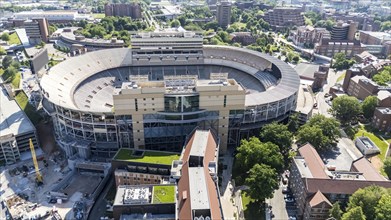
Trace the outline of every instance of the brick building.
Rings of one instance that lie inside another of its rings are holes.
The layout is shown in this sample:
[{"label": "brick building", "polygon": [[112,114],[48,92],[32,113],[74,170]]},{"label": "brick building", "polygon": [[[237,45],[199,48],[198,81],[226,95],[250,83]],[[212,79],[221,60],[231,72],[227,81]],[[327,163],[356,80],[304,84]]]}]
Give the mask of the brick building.
[{"label": "brick building", "polygon": [[315,46],[315,53],[326,56],[331,57],[333,57],[336,53],[340,53],[340,52],[344,53],[348,57],[352,57],[357,54],[362,53],[365,49],[366,48],[361,45],[360,41],[356,40],[351,41],[349,40],[335,40],[327,39],[323,38],[320,42],[320,43]]},{"label": "brick building", "polygon": [[330,32],[328,31],[324,28],[315,28],[311,26],[302,26],[300,27],[299,27],[295,30],[290,31],[290,37],[295,45],[300,46],[308,46],[313,45],[320,42],[322,38],[330,38]]},{"label": "brick building", "polygon": [[305,24],[304,19],[303,10],[302,8],[284,7],[277,7],[264,13],[263,19],[270,24],[272,28],[277,29],[281,29],[292,26],[302,26]]},{"label": "brick building", "polygon": [[137,19],[142,18],[141,9],[141,7],[139,3],[135,3],[134,1],[134,3],[130,3],[112,4],[106,4],[104,10],[105,8],[105,16],[113,16],[126,17],[130,17],[133,19]]}]

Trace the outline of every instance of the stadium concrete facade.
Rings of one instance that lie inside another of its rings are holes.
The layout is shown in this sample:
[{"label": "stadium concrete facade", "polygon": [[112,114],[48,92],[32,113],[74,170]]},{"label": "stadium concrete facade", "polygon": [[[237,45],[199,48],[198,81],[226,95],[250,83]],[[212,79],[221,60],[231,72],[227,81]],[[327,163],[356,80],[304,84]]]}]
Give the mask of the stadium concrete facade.
[{"label": "stadium concrete facade", "polygon": [[132,48],[109,49],[91,52],[77,57],[73,57],[53,67],[42,79],[40,84],[44,98],[43,103],[44,109],[52,116],[57,139],[69,156],[77,152],[86,158],[91,154],[113,154],[120,148],[129,148],[180,152],[187,136],[196,128],[214,130],[220,139],[220,152],[224,153],[229,145],[237,146],[241,139],[256,134],[263,125],[272,121],[279,121],[287,118],[296,106],[299,83],[299,77],[295,70],[285,63],[266,54],[235,47],[202,45],[202,37],[185,33],[179,37],[155,35],[151,33],[132,39]]}]

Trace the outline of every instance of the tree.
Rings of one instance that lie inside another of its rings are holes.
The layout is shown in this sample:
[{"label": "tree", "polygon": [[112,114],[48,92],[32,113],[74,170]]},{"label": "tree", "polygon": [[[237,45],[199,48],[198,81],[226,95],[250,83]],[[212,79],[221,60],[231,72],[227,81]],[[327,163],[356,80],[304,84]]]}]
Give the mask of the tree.
[{"label": "tree", "polygon": [[340,205],[338,201],[334,203],[332,207],[329,211],[329,217],[331,217],[335,219],[336,220],[341,220],[341,219],[343,212],[340,207]]},{"label": "tree", "polygon": [[245,185],[249,187],[247,191],[250,197],[258,201],[263,201],[267,198],[271,198],[275,190],[279,188],[279,183],[278,174],[275,169],[267,165],[263,164],[256,164],[249,170],[249,174],[245,181]]},{"label": "tree", "polygon": [[384,162],[383,168],[385,173],[386,173],[389,179],[391,179],[391,157],[388,157]]},{"label": "tree", "polygon": [[375,209],[376,216],[375,217],[376,220],[388,220],[391,216],[391,194],[384,194],[379,201]]},{"label": "tree", "polygon": [[172,20],[171,23],[171,27],[178,27],[182,24],[178,21],[180,20],[174,19],[176,20]]},{"label": "tree", "polygon": [[361,112],[361,106],[357,98],[345,95],[337,97],[333,100],[330,111],[333,116],[334,116],[341,121],[341,123],[345,125],[350,122],[358,116]]},{"label": "tree", "polygon": [[11,56],[5,56],[3,59],[2,63],[3,69],[6,69],[7,68],[12,64],[13,60]]},{"label": "tree", "polygon": [[9,34],[7,33],[3,33],[1,36],[1,40],[5,41],[9,41],[10,39]]},{"label": "tree", "polygon": [[315,149],[320,150],[325,146],[325,138],[324,138],[322,133],[322,129],[317,126],[313,126],[303,125],[299,130],[297,135],[297,139],[298,143],[302,144],[309,143],[314,146]]},{"label": "tree", "polygon": [[256,163],[262,163],[266,164],[270,166],[278,171],[282,171],[283,165],[283,158],[279,150],[278,146],[270,142],[262,143],[257,137],[252,137],[248,140],[242,140],[240,147],[238,148],[238,152],[236,156],[237,161],[241,165],[242,169],[247,171],[253,167]]},{"label": "tree", "polygon": [[0,45],[0,56],[5,55],[7,54],[6,50],[2,47]]},{"label": "tree", "polygon": [[319,114],[315,114],[308,122],[309,127],[310,126],[317,126],[322,129],[322,133],[328,140],[329,141],[325,144],[330,144],[334,143],[337,139],[341,137],[340,128],[339,130],[340,124],[336,119],[332,118],[328,118],[323,115]]},{"label": "tree", "polygon": [[386,66],[382,71],[378,73],[373,76],[373,80],[378,84],[382,86],[387,86],[388,83],[391,82],[391,66]]},{"label": "tree", "polygon": [[288,126],[288,130],[293,133],[296,133],[300,126],[299,121],[299,113],[295,113],[290,115],[289,120],[287,126]]},{"label": "tree", "polygon": [[362,207],[356,207],[352,209],[351,209],[342,216],[342,220],[366,220],[365,214],[364,216],[362,209],[360,208]]},{"label": "tree", "polygon": [[371,186],[357,190],[349,199],[348,207],[347,210],[349,211],[352,209],[359,207],[361,208],[363,212],[367,219],[375,219],[375,208],[383,194],[387,194],[388,193],[386,189],[378,186],[373,185]]},{"label": "tree", "polygon": [[260,137],[263,142],[271,142],[275,144],[279,147],[280,151],[285,158],[287,158],[289,150],[290,149],[293,142],[293,134],[288,130],[288,126],[283,124],[279,124],[275,122],[272,123],[264,126],[260,134]]},{"label": "tree", "polygon": [[347,59],[345,53],[341,52],[340,53],[336,53],[333,58],[333,68],[336,68],[338,70],[347,69],[354,64],[355,61],[351,59]]},{"label": "tree", "polygon": [[376,96],[369,96],[365,98],[365,99],[362,103],[362,111],[364,116],[368,119],[372,117],[374,113],[375,109],[378,105],[378,100]]}]

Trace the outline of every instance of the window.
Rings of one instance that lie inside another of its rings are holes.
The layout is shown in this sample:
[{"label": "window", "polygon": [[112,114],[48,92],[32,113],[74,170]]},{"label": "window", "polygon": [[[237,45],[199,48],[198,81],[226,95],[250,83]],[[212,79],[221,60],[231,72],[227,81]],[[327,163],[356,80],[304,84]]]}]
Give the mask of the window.
[{"label": "window", "polygon": [[135,101],[135,110],[138,111],[138,102],[136,98]]},{"label": "window", "polygon": [[228,96],[224,95],[224,101],[223,106],[226,107],[227,97]]}]

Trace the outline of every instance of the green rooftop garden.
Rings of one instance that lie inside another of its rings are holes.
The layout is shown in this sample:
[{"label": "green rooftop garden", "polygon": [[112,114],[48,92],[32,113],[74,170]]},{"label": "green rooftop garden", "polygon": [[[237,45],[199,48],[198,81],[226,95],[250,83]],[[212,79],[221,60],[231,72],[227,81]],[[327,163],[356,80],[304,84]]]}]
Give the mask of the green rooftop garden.
[{"label": "green rooftop garden", "polygon": [[135,150],[121,148],[114,157],[114,159],[118,160],[122,160],[132,162],[148,163],[153,164],[158,164],[171,165],[173,160],[178,160],[180,157],[180,155],[176,153],[163,152],[153,151],[133,151]]},{"label": "green rooftop garden", "polygon": [[167,203],[174,203],[175,201],[175,186],[171,185],[166,186],[162,185],[158,185],[160,186],[154,186],[153,189],[153,193],[152,204]]}]

